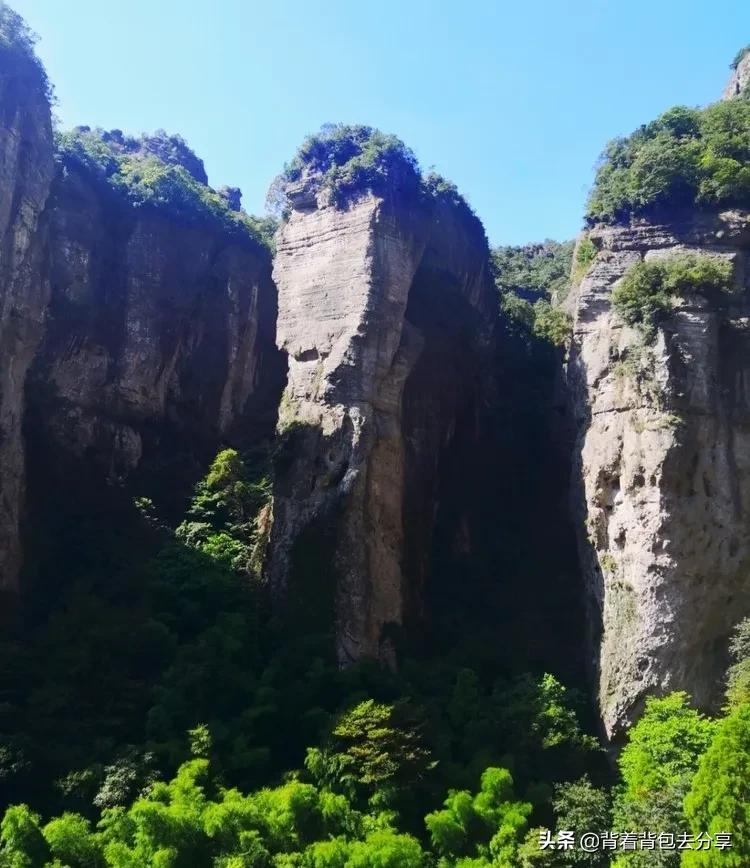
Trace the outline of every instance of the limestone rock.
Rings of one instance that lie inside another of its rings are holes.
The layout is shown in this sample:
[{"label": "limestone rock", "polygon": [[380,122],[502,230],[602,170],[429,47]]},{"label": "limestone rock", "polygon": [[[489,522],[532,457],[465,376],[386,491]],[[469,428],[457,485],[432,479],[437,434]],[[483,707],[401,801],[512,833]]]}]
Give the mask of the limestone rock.
[{"label": "limestone rock", "polygon": [[[334,207],[307,185],[292,195],[293,210],[278,239],[273,275],[279,290],[278,346],[289,355],[289,375],[278,418],[282,447],[275,493],[269,578],[276,597],[292,601],[329,596],[335,613],[337,650],[342,665],[368,656],[392,662],[391,631],[419,613],[437,497],[440,457],[451,444],[458,418],[477,401],[483,354],[490,342],[495,318],[495,295],[489,273],[486,239],[478,223],[451,204],[390,191],[384,196],[365,195],[345,208]],[[312,570],[305,567],[322,552],[323,557]]]},{"label": "limestone rock", "polygon": [[[750,499],[750,281],[750,213],[730,211],[718,214],[692,213],[668,223],[633,222],[630,226],[596,228],[589,235],[600,252],[571,299],[576,321],[567,373],[578,430],[574,479],[583,564],[589,588],[600,705],[605,728],[613,736],[639,713],[646,694],[686,689],[702,707],[716,707],[721,701],[728,635],[737,622],[750,613],[750,542],[746,530]],[[700,296],[682,298],[652,345],[645,344],[637,331],[623,325],[610,305],[611,290],[632,263],[678,251],[695,249],[730,259],[741,293],[724,309]]]}]

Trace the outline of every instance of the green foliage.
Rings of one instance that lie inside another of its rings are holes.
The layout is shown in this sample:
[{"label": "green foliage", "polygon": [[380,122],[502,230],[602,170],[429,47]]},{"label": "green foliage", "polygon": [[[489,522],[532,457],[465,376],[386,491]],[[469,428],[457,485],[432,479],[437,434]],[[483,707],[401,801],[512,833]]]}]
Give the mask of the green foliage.
[{"label": "green foliage", "polygon": [[165,213],[184,223],[206,225],[241,239],[247,239],[269,246],[276,224],[270,219],[261,220],[233,209],[227,199],[206,185],[202,164],[180,136],[169,136],[161,131],[154,136],[139,138],[125,137],[118,131],[106,132],[78,126],[71,131],[58,133],[56,137],[57,159],[65,171],[84,171],[132,206]]},{"label": "green foliage", "polygon": [[306,767],[316,781],[336,791],[342,792],[354,801],[371,800],[376,797],[380,805],[390,803],[396,791],[407,789],[420,781],[433,764],[428,750],[424,747],[420,723],[414,720],[412,710],[402,705],[398,707],[377,703],[370,699],[359,704],[343,715],[332,730],[328,746],[323,750],[309,749],[305,761]]},{"label": "green foliage", "polygon": [[[616,796],[614,827],[620,831],[670,829],[678,830],[684,827],[683,802],[702,755],[710,743],[715,725],[689,706],[689,700],[685,693],[674,693],[662,699],[649,698],[642,717],[628,733],[628,742],[618,760],[623,783]],[[661,850],[658,854],[639,851],[621,855],[622,864],[635,866],[646,865],[674,866],[679,864],[680,853]]]},{"label": "green foliage", "polygon": [[250,473],[239,453],[232,449],[225,449],[216,456],[206,477],[198,484],[185,521],[176,529],[176,536],[186,544],[219,563],[245,574],[251,575],[257,580],[262,559],[264,508],[270,503],[271,493],[270,478],[267,473],[259,477],[257,465],[253,482],[248,480]]},{"label": "green foliage", "polygon": [[551,304],[549,299],[563,297],[567,291],[569,279],[573,246],[573,242],[559,243],[546,240],[544,243],[519,247],[497,247],[492,252],[492,264],[495,282],[500,294],[501,319],[508,331],[516,337],[528,343],[535,341],[555,347],[563,346],[570,332],[571,322],[569,315]]},{"label": "green foliage", "polygon": [[649,261],[639,261],[632,266],[614,288],[612,295],[612,305],[626,324],[640,327],[646,339],[652,339],[658,326],[670,313],[674,299],[686,293],[699,292],[705,294],[716,293],[728,295],[734,291],[732,263],[725,259],[704,254],[684,253]]},{"label": "green foliage", "polygon": [[80,815],[65,812],[61,817],[52,820],[43,828],[43,835],[48,845],[52,856],[71,868],[99,868],[105,864],[95,838],[91,830],[89,821]]},{"label": "green foliage", "polygon": [[598,252],[595,245],[588,235],[583,235],[576,246],[572,272],[572,282],[577,285],[585,275],[596,257]]},{"label": "green foliage", "polygon": [[613,140],[603,153],[589,201],[587,216],[589,222],[615,222],[631,215],[666,206],[675,207],[697,204],[703,206],[748,206],[750,198],[750,103],[743,100],[730,100],[713,104],[702,110],[678,107],[669,110],[651,123],[641,127],[631,137]]},{"label": "green foliage", "polygon": [[492,262],[496,285],[503,297],[509,293],[531,298],[534,294],[550,298],[565,294],[570,275],[574,242],[557,242],[548,240],[538,244],[499,247],[492,249]]},{"label": "green foliage", "polygon": [[52,92],[44,67],[35,54],[36,35],[29,29],[22,17],[3,2],[0,6],[0,53],[4,55],[11,55],[13,59],[12,67],[14,75],[22,77],[26,85],[34,91],[40,91],[44,98],[51,100]]},{"label": "green foliage", "polygon": [[556,346],[563,346],[570,334],[572,326],[571,316],[559,308],[554,307],[545,299],[541,299],[534,304],[533,309],[534,320],[533,325],[533,332],[535,336]]},{"label": "green foliage", "polygon": [[[586,775],[576,781],[556,785],[554,789],[553,805],[555,813],[557,830],[605,831],[611,828],[612,811],[611,796],[607,789],[594,786]],[[588,853],[577,849],[560,853],[559,857],[561,865],[589,866],[589,868],[605,868],[609,858],[605,852]]]},{"label": "green foliage", "polygon": [[729,708],[737,707],[743,703],[750,703],[750,618],[746,618],[737,625],[730,643],[730,654],[733,661],[727,673],[727,688],[726,695]]},{"label": "green foliage", "polygon": [[294,158],[284,169],[285,182],[297,182],[306,172],[319,177],[319,187],[328,191],[331,202],[341,206],[358,194],[368,191],[378,193],[383,191],[387,183],[397,184],[405,192],[419,190],[420,172],[415,155],[401,140],[371,127],[356,125],[330,124],[322,127],[319,133],[307,137]]},{"label": "green foliage", "polygon": [[701,760],[685,802],[685,814],[695,836],[705,832],[711,835],[718,833],[732,833],[732,849],[724,851],[715,849],[685,853],[681,864],[687,868],[695,866],[732,866],[742,868],[750,863],[750,705],[742,704],[732,711],[729,716],[718,724],[713,738]]},{"label": "green foliage", "polygon": [[[444,809],[428,814],[425,820],[434,849],[446,860],[468,856],[481,860],[479,864],[495,865],[513,868],[522,836],[526,829],[532,808],[531,804],[514,800],[512,777],[506,769],[489,768],[482,774],[480,792],[473,797],[468,791],[452,791],[444,802]],[[453,864],[445,860],[442,864]]]},{"label": "green foliage", "polygon": [[40,827],[40,817],[24,804],[8,807],[0,825],[0,864],[5,868],[41,868],[45,861],[49,851]]}]

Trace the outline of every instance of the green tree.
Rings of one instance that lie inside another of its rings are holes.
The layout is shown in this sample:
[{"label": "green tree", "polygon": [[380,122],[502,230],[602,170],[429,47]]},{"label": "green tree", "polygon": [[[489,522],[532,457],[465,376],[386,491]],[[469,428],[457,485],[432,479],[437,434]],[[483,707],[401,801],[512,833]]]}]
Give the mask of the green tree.
[{"label": "green tree", "polygon": [[49,854],[49,849],[40,827],[40,817],[29,809],[28,805],[22,804],[9,807],[0,824],[0,864],[5,868],[42,868]]},{"label": "green tree", "polygon": [[482,775],[480,790],[474,797],[468,791],[451,791],[445,801],[443,809],[428,814],[425,821],[434,848],[444,861],[440,864],[450,865],[450,859],[458,859],[458,865],[483,864],[499,866],[503,868],[516,868],[518,849],[527,826],[532,807],[529,803],[514,800],[512,775],[505,769],[489,768]]},{"label": "green tree", "polygon": [[80,815],[65,812],[61,817],[52,820],[43,828],[43,835],[49,846],[51,855],[70,868],[101,868],[105,863],[99,840],[92,832],[89,821]]},{"label": "green tree", "polygon": [[396,706],[377,703],[373,700],[366,700],[341,716],[332,730],[328,746],[322,750],[315,748],[308,750],[305,765],[316,782],[342,792],[354,800],[375,800],[380,804],[389,804],[403,790],[419,782],[433,765],[429,752],[423,744],[421,724],[416,718],[412,709],[404,705]]},{"label": "green tree", "polygon": [[685,813],[694,835],[728,833],[732,834],[731,849],[721,850],[714,847],[708,850],[685,852],[682,863],[685,868],[745,868],[750,862],[750,704],[741,704],[717,724],[714,736],[701,761],[685,800]]},{"label": "green tree", "polygon": [[[685,826],[683,802],[701,758],[709,744],[714,730],[714,724],[691,707],[685,693],[674,693],[664,698],[649,697],[642,717],[631,729],[619,760],[622,784],[616,796],[614,826],[617,831],[681,831]],[[622,855],[618,864],[630,866],[674,866],[679,864],[680,853],[664,850],[655,852],[639,851]]]}]

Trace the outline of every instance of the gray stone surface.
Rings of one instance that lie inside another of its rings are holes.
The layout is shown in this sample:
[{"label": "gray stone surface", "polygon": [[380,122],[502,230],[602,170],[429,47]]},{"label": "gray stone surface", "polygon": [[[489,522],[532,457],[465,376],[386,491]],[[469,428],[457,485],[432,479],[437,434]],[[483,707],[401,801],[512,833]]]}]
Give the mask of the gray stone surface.
[{"label": "gray stone surface", "polygon": [[22,424],[25,406],[24,386],[26,375],[40,339],[47,292],[42,276],[42,242],[37,230],[40,216],[46,202],[53,172],[51,119],[40,71],[27,58],[3,46],[0,50],[0,591],[16,590],[21,559],[19,533],[25,482]]},{"label": "gray stone surface", "polygon": [[[290,583],[297,558],[306,556],[295,549],[306,530],[317,523],[334,529],[331,564],[338,656],[343,664],[369,656],[389,662],[394,656],[387,629],[403,624],[409,607],[418,609],[437,495],[437,467],[442,450],[449,447],[459,411],[475,398],[475,384],[456,365],[432,370],[430,380],[418,375],[419,363],[438,342],[461,351],[464,362],[478,364],[494,324],[494,292],[488,269],[488,252],[483,232],[451,207],[409,198],[365,196],[343,210],[309,194],[299,196],[278,240],[273,274],[279,290],[278,346],[289,354],[289,378],[280,409],[279,427],[288,444],[287,470],[278,480],[274,496],[274,518],[269,576],[276,595],[283,598],[306,591]],[[453,315],[438,326],[428,313],[447,305]],[[461,346],[461,328],[471,322],[472,344]],[[410,525],[406,506],[416,498],[418,521]],[[433,300],[425,308],[424,293]]]},{"label": "gray stone surface", "polygon": [[[730,211],[719,214],[693,214],[665,225],[638,221],[627,227],[597,228],[590,234],[600,253],[568,303],[575,312],[575,327],[568,365],[568,380],[578,431],[574,479],[582,558],[590,593],[595,662],[602,716],[608,734],[614,735],[638,715],[646,694],[686,689],[702,707],[716,707],[721,701],[728,636],[735,624],[750,613],[750,538],[747,533],[750,492],[750,353],[748,259],[750,252],[750,214]],[[611,290],[632,263],[682,250],[702,251],[732,260],[739,293],[726,307],[697,295],[676,300],[674,311],[651,345],[644,345],[639,332],[623,325],[610,305]]]}]

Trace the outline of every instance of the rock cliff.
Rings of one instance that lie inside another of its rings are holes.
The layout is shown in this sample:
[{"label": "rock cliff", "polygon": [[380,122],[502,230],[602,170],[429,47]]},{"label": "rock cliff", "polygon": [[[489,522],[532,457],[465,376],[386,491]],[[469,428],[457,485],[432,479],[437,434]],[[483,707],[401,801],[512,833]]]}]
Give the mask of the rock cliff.
[{"label": "rock cliff", "polygon": [[303,185],[291,191],[291,213],[279,236],[273,274],[279,290],[278,346],[289,355],[289,377],[280,408],[279,426],[282,445],[277,476],[269,574],[276,596],[335,611],[337,654],[343,664],[369,656],[391,662],[399,626],[420,617],[439,487],[441,461],[461,426],[471,427],[495,320],[495,295],[488,268],[488,251],[482,227],[464,206],[417,193],[399,194],[395,184],[378,195],[368,194],[341,208]]},{"label": "rock cliff", "polygon": [[21,559],[19,528],[24,491],[24,446],[22,428],[25,405],[24,382],[41,336],[47,292],[42,276],[42,243],[38,229],[39,220],[46,202],[53,173],[51,121],[44,74],[29,51],[0,42],[0,592],[15,591]]},{"label": "rock cliff", "polygon": [[[43,505],[52,489],[64,488],[72,499],[88,479],[115,486],[137,474],[183,495],[220,442],[248,442],[272,431],[284,373],[284,361],[274,346],[276,295],[271,276],[271,252],[245,227],[243,215],[225,219],[224,211],[237,212],[207,187],[203,165],[179,138],[161,134],[136,140],[115,131],[93,144],[114,168],[121,153],[137,173],[139,161],[194,197],[177,208],[161,205],[137,200],[90,166],[55,155],[45,74],[22,39],[17,46],[0,43],[0,536],[0,590],[17,592],[23,556],[21,544],[29,465],[37,469],[31,498]],[[191,215],[189,202],[206,197],[213,211]],[[30,516],[30,546],[38,546],[38,516]]]},{"label": "rock cliff", "polygon": [[750,86],[750,51],[746,51],[740,55],[738,60],[732,71],[732,73],[726,86],[723,95],[723,99],[730,99],[740,95]]},{"label": "rock cliff", "polygon": [[[721,699],[729,631],[750,611],[750,547],[746,530],[750,498],[750,297],[750,213],[735,211],[713,213],[690,211],[664,222],[633,220],[629,225],[595,228],[588,234],[598,253],[572,299],[576,322],[567,372],[578,433],[574,479],[584,568],[590,592],[600,706],[607,733],[615,734],[638,714],[646,693],[685,689],[704,707],[715,707]],[[623,324],[611,307],[611,290],[631,264],[683,250],[705,252],[731,260],[739,292],[729,305],[720,305],[696,293],[681,298],[651,344],[638,331]]]},{"label": "rock cliff", "polygon": [[96,466],[111,480],[124,479],[145,460],[176,448],[212,448],[221,439],[235,435],[240,421],[244,429],[275,416],[276,385],[284,368],[274,346],[275,300],[269,252],[255,241],[229,236],[213,226],[187,224],[171,215],[132,207],[89,174],[69,168],[57,174],[44,218],[47,231],[47,271],[50,299],[44,336],[30,378],[31,399],[51,440]]}]

